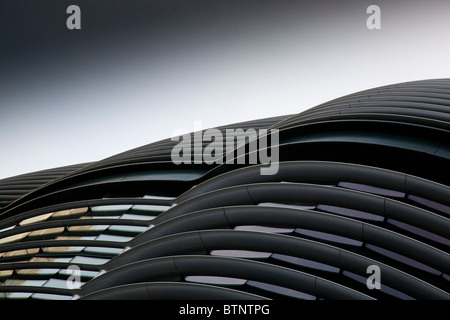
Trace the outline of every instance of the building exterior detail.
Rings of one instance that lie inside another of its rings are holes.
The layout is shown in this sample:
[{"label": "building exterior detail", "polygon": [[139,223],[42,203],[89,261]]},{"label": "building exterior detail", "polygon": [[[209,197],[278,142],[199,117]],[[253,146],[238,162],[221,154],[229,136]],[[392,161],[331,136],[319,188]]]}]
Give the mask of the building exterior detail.
[{"label": "building exterior detail", "polygon": [[[260,175],[262,164],[250,164],[246,161],[218,164],[173,164],[170,153],[177,143],[168,139],[128,151],[100,161],[28,174],[0,180],[0,299],[249,299],[450,299],[450,78],[403,83],[366,90],[333,100],[298,114],[251,121],[217,128],[221,130],[241,128],[244,138],[246,129],[279,129],[279,168],[275,175]],[[367,285],[375,265],[380,275],[379,287]],[[193,153],[201,153],[208,144],[202,141],[201,148],[193,148]]]}]

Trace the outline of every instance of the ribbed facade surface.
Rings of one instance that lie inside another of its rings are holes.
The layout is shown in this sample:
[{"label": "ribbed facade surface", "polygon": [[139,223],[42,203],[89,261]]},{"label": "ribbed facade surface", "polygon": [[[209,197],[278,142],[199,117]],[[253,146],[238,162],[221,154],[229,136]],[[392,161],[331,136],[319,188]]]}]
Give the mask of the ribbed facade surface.
[{"label": "ribbed facade surface", "polygon": [[[279,168],[275,175],[262,175],[260,169],[268,165],[250,164],[251,148],[247,145],[244,161],[219,164],[173,164],[170,153],[177,143],[169,139],[147,145],[97,162],[43,171],[0,180],[0,298],[7,299],[299,299],[314,300],[361,299],[450,299],[450,78],[395,84],[359,92],[333,100],[296,115],[290,115],[235,124],[218,128],[223,134],[228,129],[255,129],[279,129],[278,145],[269,144],[269,151],[279,153]],[[380,288],[368,287],[371,266],[379,267]],[[192,143],[199,142],[193,153],[201,153],[210,142],[195,141],[199,136],[192,133]]]}]

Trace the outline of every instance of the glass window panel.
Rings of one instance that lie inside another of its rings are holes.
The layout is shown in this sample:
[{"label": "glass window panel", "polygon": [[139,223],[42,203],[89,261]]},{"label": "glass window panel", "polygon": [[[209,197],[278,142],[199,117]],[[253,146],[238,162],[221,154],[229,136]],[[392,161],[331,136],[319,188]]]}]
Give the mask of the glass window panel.
[{"label": "glass window panel", "polygon": [[337,273],[341,270],[339,268],[325,264],[310,260],[286,255],[273,253],[272,258],[283,261],[300,266],[314,269],[324,271],[335,273]]},{"label": "glass window panel", "polygon": [[13,225],[11,226],[10,226],[0,230],[0,235],[1,237],[1,232],[7,231],[12,229],[17,225]]},{"label": "glass window panel", "polygon": [[450,240],[448,239],[428,231],[408,224],[403,222],[388,218],[387,222],[400,228],[403,229],[420,236],[434,241],[445,245],[450,246]]},{"label": "glass window panel", "polygon": [[248,225],[246,226],[237,226],[233,229],[237,230],[252,231],[260,232],[277,233],[282,233],[286,234],[294,232],[294,228],[281,228],[269,227],[252,225]]},{"label": "glass window panel", "polygon": [[115,212],[119,212],[123,213],[129,210],[132,206],[133,205],[107,205],[103,206],[96,206],[91,208],[91,210],[94,214],[96,213]]},{"label": "glass window panel", "polygon": [[[119,219],[120,217],[120,215],[113,216],[109,216],[103,215],[104,216],[99,215],[101,216],[93,216],[88,218],[102,219]],[[85,217],[87,218],[89,217]]]},{"label": "glass window panel", "polygon": [[119,225],[111,225],[108,230],[115,231],[124,232],[141,233],[149,229],[148,228],[148,227],[135,226]]},{"label": "glass window panel", "polygon": [[144,199],[148,199],[161,200],[172,200],[176,199],[175,197],[163,196],[158,196],[150,194],[147,194],[143,196]]},{"label": "glass window panel", "polygon": [[60,269],[53,269],[47,268],[49,269],[22,269],[16,270],[17,274],[22,275],[53,275],[59,272]]},{"label": "glass window panel", "polygon": [[71,232],[82,232],[95,231],[102,232],[100,231],[104,231],[111,225],[82,225],[80,226],[72,226],[68,228],[68,231]]},{"label": "glass window panel", "polygon": [[19,223],[20,226],[39,222],[41,222],[47,220],[51,215],[52,217],[53,212],[49,213],[48,213],[40,215],[23,220]]},{"label": "glass window panel", "polygon": [[84,213],[83,214],[87,212],[89,208],[90,207],[83,207],[81,208],[76,208],[70,209],[72,215],[73,214],[80,214]]},{"label": "glass window panel", "polygon": [[252,251],[244,250],[214,250],[210,253],[211,255],[220,256],[232,257],[241,258],[261,258],[261,259],[265,258],[269,258],[271,255],[271,253],[267,252]]},{"label": "glass window panel", "polygon": [[29,298],[32,294],[33,293],[19,292],[10,292],[12,293],[7,293],[6,295],[8,299],[25,299]]},{"label": "glass window panel", "polygon": [[326,212],[360,219],[365,220],[382,222],[384,219],[384,217],[377,215],[357,210],[339,207],[319,204],[317,207],[318,210]]},{"label": "glass window panel", "polygon": [[299,234],[308,236],[313,238],[318,239],[324,240],[336,243],[344,244],[354,246],[362,246],[362,242],[352,239],[328,233],[298,228],[294,231]]},{"label": "glass window panel", "polygon": [[123,252],[124,250],[125,249],[117,248],[98,247],[87,247],[83,250],[86,252],[96,253],[111,254],[117,255]]},{"label": "glass window panel", "polygon": [[430,273],[437,275],[441,275],[441,272],[433,268],[419,262],[410,258],[404,256],[377,246],[369,244],[365,244],[367,248],[388,257],[401,262],[405,264]]},{"label": "glass window panel", "polygon": [[98,240],[106,241],[119,242],[127,242],[133,239],[133,237],[128,237],[112,235],[102,234],[95,239]]},{"label": "glass window panel", "polygon": [[362,184],[346,182],[339,182],[337,186],[342,187],[348,189],[360,191],[388,197],[403,198],[405,197],[405,193],[393,190],[386,189]]},{"label": "glass window panel", "polygon": [[71,300],[72,298],[72,296],[60,295],[55,294],[39,293],[35,293],[30,297],[34,299],[45,300],[59,300],[57,301],[64,300]]},{"label": "glass window panel", "polygon": [[277,203],[265,202],[263,203],[259,203],[258,206],[278,207],[285,208],[297,209],[306,210],[311,210],[315,209],[316,206],[312,205],[301,205],[287,204]]},{"label": "glass window panel", "polygon": [[54,228],[51,228],[39,230],[32,231],[28,236],[29,237],[35,237],[52,235],[59,234],[63,232],[64,232],[64,227],[58,227]]},{"label": "glass window panel", "polygon": [[444,213],[448,215],[450,215],[450,207],[434,201],[425,199],[414,195],[408,194],[407,198],[417,203],[421,204],[425,206]]},{"label": "glass window panel", "polygon": [[170,206],[156,205],[133,205],[132,209],[138,211],[150,212],[154,212],[161,213],[166,211],[171,208]]},{"label": "glass window panel", "polygon": [[60,236],[55,239],[57,240],[95,240],[96,236]]},{"label": "glass window panel", "polygon": [[193,282],[210,284],[225,285],[243,285],[245,284],[247,280],[243,279],[233,278],[228,277],[210,276],[188,276],[184,279],[189,282]]},{"label": "glass window panel", "polygon": [[68,289],[67,284],[67,280],[56,279],[52,278],[53,279],[49,279],[43,286],[44,287],[59,288],[64,289]]},{"label": "glass window panel", "polygon": [[95,258],[91,257],[77,256],[71,260],[71,263],[78,264],[84,264],[101,265],[109,261],[109,259]]},{"label": "glass window panel", "polygon": [[13,274],[13,270],[0,270],[0,279],[9,277],[10,276]]},{"label": "glass window panel", "polygon": [[170,180],[179,181],[188,181],[195,180],[201,177],[207,170],[184,170],[168,171],[160,170],[162,171],[142,172],[136,172],[128,174],[122,181],[132,181],[149,180],[172,181]]},{"label": "glass window panel", "polygon": [[82,207],[84,208],[79,208],[64,210],[56,212],[52,215],[52,218],[58,218],[67,217],[75,215],[80,215],[85,214],[88,210],[90,208],[86,207]]},{"label": "glass window panel", "polygon": [[47,281],[45,280],[26,280],[12,279],[8,279],[1,285],[10,286],[27,286],[40,287]]},{"label": "glass window panel", "polygon": [[29,260],[31,262],[68,262],[72,259],[70,258],[59,258],[41,257],[34,257]]},{"label": "glass window panel", "polygon": [[75,253],[80,252],[86,247],[76,246],[59,246],[57,247],[44,247],[42,248],[43,252],[48,253],[71,253],[69,252]]},{"label": "glass window panel", "polygon": [[[54,247],[46,247],[42,248],[44,252],[49,253],[63,253],[74,252],[72,253],[80,252],[86,247],[82,246],[56,246]],[[61,236],[56,238],[56,240],[95,240],[96,236],[82,236],[84,237],[76,236]]]},{"label": "glass window panel", "polygon": [[124,214],[119,218],[122,219],[140,220],[147,221],[152,220],[156,217],[154,216],[140,215],[130,214],[126,213],[128,214]]},{"label": "glass window panel", "polygon": [[316,298],[315,296],[298,291],[291,289],[279,286],[261,282],[249,280],[247,283],[247,285],[267,291],[272,292],[286,296],[288,296],[294,298],[305,300],[315,300]]},{"label": "glass window panel", "polygon": [[[381,291],[387,294],[398,298],[404,300],[414,300],[413,298],[403,293],[385,285],[385,284],[381,283],[381,286],[380,291]],[[352,279],[366,286],[366,284],[367,278],[351,272],[347,271],[343,271],[342,274],[347,277]]]},{"label": "glass window panel", "polygon": [[[96,271],[92,271],[80,270],[80,277],[87,278],[93,278],[95,277],[100,273]],[[61,269],[58,274],[68,277],[72,275],[74,274],[66,269]]]},{"label": "glass window panel", "polygon": [[28,249],[23,249],[11,251],[3,253],[2,258],[15,257],[25,255],[36,254],[39,252],[39,248],[32,248]]},{"label": "glass window panel", "polygon": [[3,238],[0,239],[0,244],[4,244],[16,241],[18,241],[26,237],[29,233],[30,232],[24,232],[26,233],[22,233],[10,236]]}]

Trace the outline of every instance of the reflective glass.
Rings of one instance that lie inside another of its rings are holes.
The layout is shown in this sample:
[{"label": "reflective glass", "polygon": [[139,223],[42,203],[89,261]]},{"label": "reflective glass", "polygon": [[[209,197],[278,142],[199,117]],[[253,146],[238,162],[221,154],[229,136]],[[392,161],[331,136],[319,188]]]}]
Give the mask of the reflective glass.
[{"label": "reflective glass", "polygon": [[237,226],[233,229],[238,230],[251,231],[260,232],[275,233],[279,233],[288,234],[293,232],[295,230],[292,228],[280,228],[270,227],[251,225],[247,225],[245,226]]},{"label": "reflective glass", "polygon": [[[408,300],[414,300],[413,298],[409,296],[382,283],[382,279],[381,281],[381,285],[380,290],[381,291],[387,294],[399,298],[397,299]],[[347,271],[343,271],[342,274],[347,277],[352,279],[366,286],[367,278],[351,272]]]},{"label": "reflective glass", "polygon": [[291,289],[279,286],[261,282],[249,280],[247,283],[247,285],[267,291],[275,293],[293,298],[305,300],[315,300],[316,298],[315,296],[298,291]]},{"label": "reflective glass", "polygon": [[235,278],[226,277],[212,276],[187,276],[186,278],[185,276],[185,281],[209,284],[226,285],[241,285],[245,284],[247,280]]},{"label": "reflective glass", "polygon": [[268,258],[272,255],[270,254],[272,253],[255,251],[241,250],[214,250],[210,252],[211,255],[218,256],[234,257],[239,258],[254,258],[259,259]]},{"label": "reflective glass", "polygon": [[39,222],[41,222],[47,220],[48,218],[52,216],[53,212],[49,213],[48,213],[40,215],[23,220],[19,223],[20,226]]},{"label": "reflective glass", "polygon": [[60,295],[55,294],[39,293],[33,293],[31,297],[32,299],[47,300],[59,300],[57,301],[64,300],[71,300],[72,298],[72,296]]},{"label": "reflective glass", "polygon": [[409,194],[407,198],[413,201],[421,204],[432,209],[439,211],[448,215],[450,215],[450,207],[434,201],[426,199],[414,195]]},{"label": "reflective glass", "polygon": [[404,198],[405,194],[402,192],[372,186],[368,185],[346,182],[339,182],[338,185],[340,187],[364,192],[378,195],[388,197],[400,198]]},{"label": "reflective glass", "polygon": [[97,265],[101,265],[109,261],[109,259],[95,258],[92,257],[76,256],[69,262],[76,264],[86,264]]},{"label": "reflective glass", "polygon": [[18,241],[26,237],[29,233],[30,232],[24,232],[26,233],[22,233],[9,236],[4,238],[0,238],[0,244],[4,244],[16,241]]},{"label": "reflective glass", "polygon": [[437,275],[441,275],[441,272],[435,269],[417,261],[399,254],[374,245],[368,244],[365,246],[369,249],[379,253],[390,258],[401,262],[405,264],[430,273]]},{"label": "reflective glass", "polygon": [[275,259],[283,261],[300,266],[328,272],[338,273],[340,270],[339,268],[325,264],[310,260],[302,258],[279,254],[274,253],[272,256],[273,259]]},{"label": "reflective glass", "polygon": [[346,208],[320,204],[317,206],[317,210],[336,214],[364,220],[375,221],[382,222],[384,219],[384,217],[377,215],[357,210]]},{"label": "reflective glass", "polygon": [[318,239],[324,240],[336,243],[344,244],[354,246],[362,246],[362,242],[353,239],[328,233],[298,228],[296,230],[295,228],[295,233],[308,236],[313,238]]},{"label": "reflective glass", "polygon": [[402,229],[403,229],[420,236],[434,241],[445,245],[450,246],[450,240],[428,231],[411,225],[403,222],[388,218],[387,221],[388,223],[396,226]]}]

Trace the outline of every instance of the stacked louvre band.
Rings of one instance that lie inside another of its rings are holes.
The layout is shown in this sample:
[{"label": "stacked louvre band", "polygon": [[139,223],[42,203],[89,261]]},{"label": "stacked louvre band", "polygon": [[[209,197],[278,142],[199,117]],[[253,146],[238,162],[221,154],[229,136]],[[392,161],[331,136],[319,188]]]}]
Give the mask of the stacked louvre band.
[{"label": "stacked louvre band", "polygon": [[[450,299],[450,173],[450,79],[436,79],[389,85],[341,97],[298,114],[240,123],[217,128],[222,131],[235,128],[279,129],[279,171],[274,175],[260,175],[261,164],[173,164],[170,152],[176,143],[169,139],[147,145],[100,161],[17,176],[0,181],[0,298],[11,299],[375,299]],[[373,265],[380,268],[380,289],[370,289],[367,284],[368,267]],[[79,286],[68,285],[74,267],[79,269]]]}]

